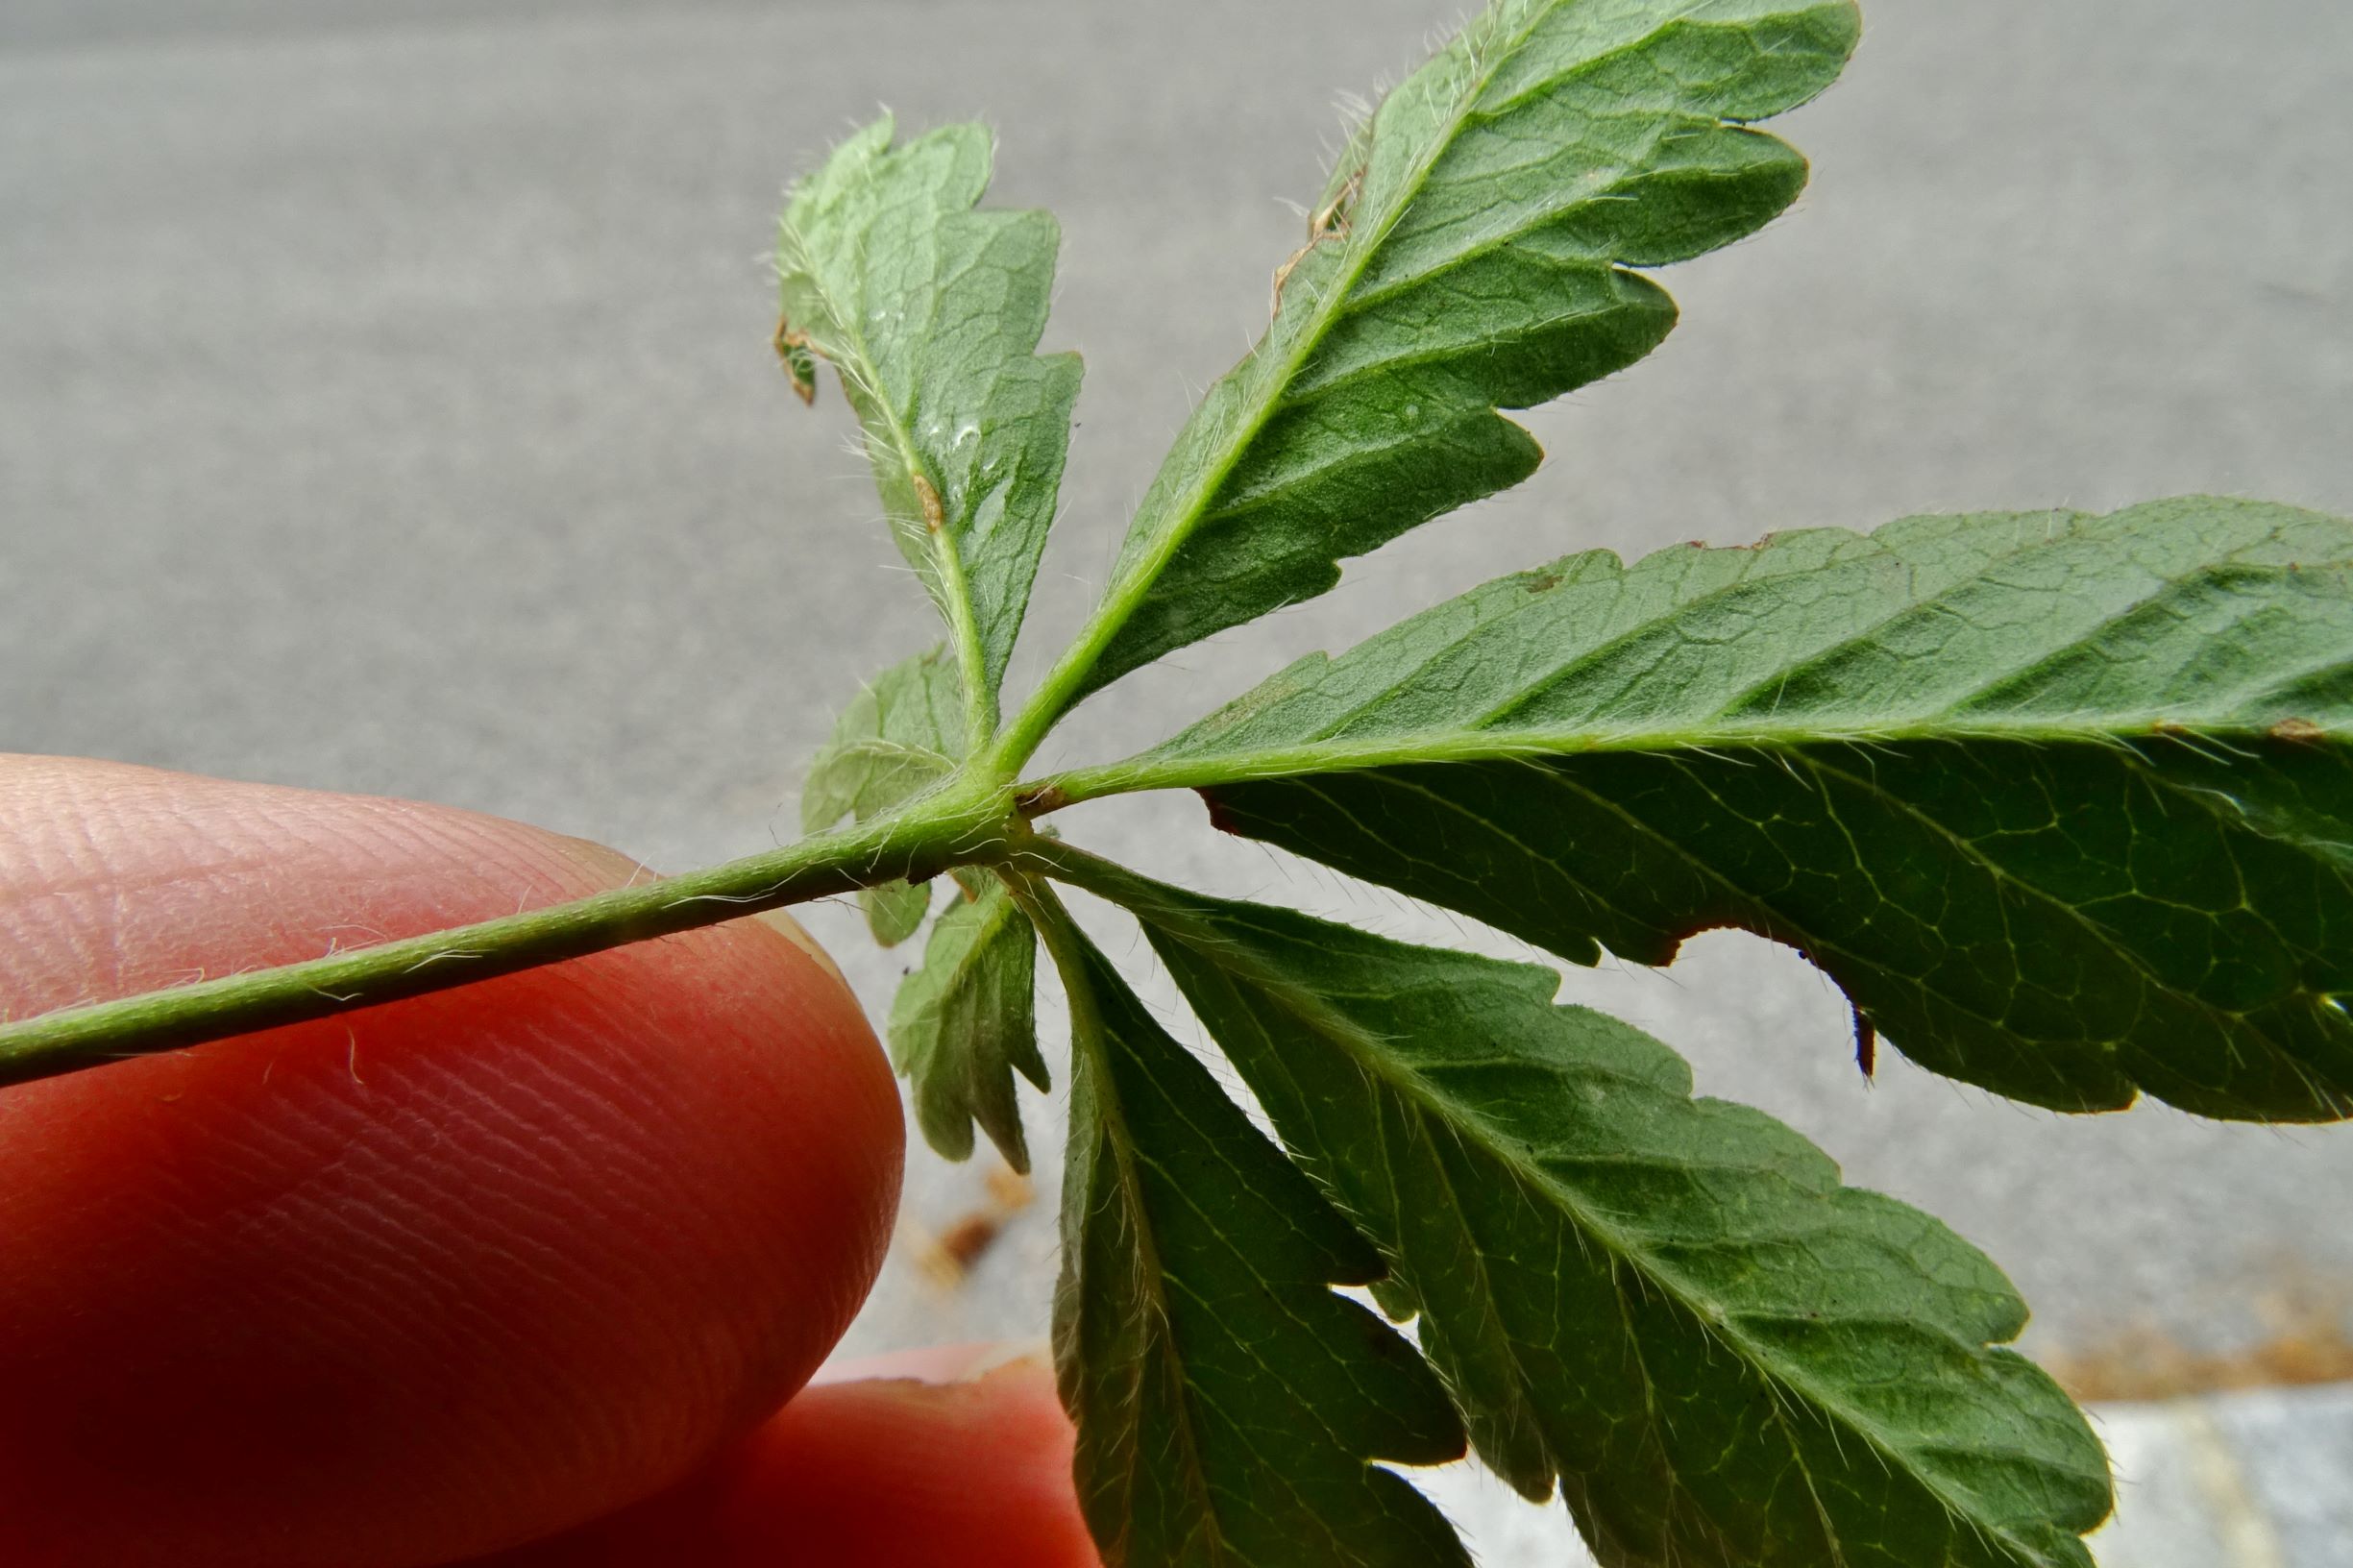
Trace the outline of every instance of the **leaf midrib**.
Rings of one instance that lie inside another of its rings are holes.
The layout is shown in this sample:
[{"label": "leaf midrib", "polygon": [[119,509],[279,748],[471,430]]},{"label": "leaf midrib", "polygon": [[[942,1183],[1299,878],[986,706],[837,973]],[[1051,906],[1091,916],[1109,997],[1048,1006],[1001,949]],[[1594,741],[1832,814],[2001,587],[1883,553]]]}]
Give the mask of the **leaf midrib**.
[{"label": "leaf midrib", "polygon": [[[1131,569],[1118,573],[1098,609],[1008,734],[1008,772],[1025,762],[1043,731],[1149,597],[1151,589],[1207,515],[1209,506],[1276,414],[1288,404],[1286,395],[1304,365],[1341,318],[1351,291],[1426,185],[1430,173],[1454,140],[1496,69],[1520,48],[1554,5],[1536,7],[1528,23],[1477,67],[1411,171],[1389,211],[1352,255],[1344,251],[1341,269],[1325,286],[1257,406],[1227,437],[1223,452],[1166,514],[1171,521],[1155,528],[1152,545]],[[1363,152],[1368,165],[1373,154],[1369,139]]]},{"label": "leaf midrib", "polygon": [[[1169,1338],[1165,1286],[1167,1278],[1148,1223],[1136,1164],[1138,1143],[1126,1126],[1124,1108],[1110,1070],[1107,1024],[1090,972],[1085,940],[1059,898],[1048,889],[1023,875],[1007,874],[1007,887],[1033,921],[1063,977],[1071,1014],[1073,1049],[1089,1051],[1097,1086],[1094,1100],[1102,1121],[1102,1140],[1117,1166],[1119,1199],[1128,1209],[1147,1291],[1147,1308],[1158,1316],[1156,1341],[1164,1348]],[[1196,1511],[1204,1543],[1216,1563],[1231,1559],[1224,1534],[1183,1380],[1178,1378],[1175,1401],[1185,1451],[1192,1462],[1185,1466],[1187,1486],[1201,1502]],[[1144,1458],[1140,1442],[1124,1444],[1130,1494]],[[1153,1352],[1154,1363],[1164,1362],[1168,1352],[1164,1348]]]},{"label": "leaf midrib", "polygon": [[[1985,581],[1991,569],[2082,541],[2064,532],[1986,560],[1925,597],[1911,588],[1868,624],[1810,649],[1768,676],[1742,688],[1706,717],[1719,725],[1658,729],[1636,724],[1613,731],[1588,724],[1521,727],[1508,732],[1539,750],[1572,751],[1696,746],[1935,740],[1938,722],[1954,739],[2013,738],[2040,744],[2099,738],[2096,730],[2118,740],[2173,725],[2218,737],[2253,738],[2264,727],[2244,721],[2190,720],[2145,706],[2123,714],[2076,710],[2090,724],[2043,715],[2030,719],[1957,719],[1971,704],[2041,669],[2176,590],[2240,562],[2215,562],[2172,577],[2154,576],[2155,591],[2103,612],[2095,624],[2071,636],[2065,646],[1978,682],[1967,693],[1943,695],[1934,712],[1905,723],[1791,725],[1787,734],[1777,733],[1777,715],[1752,727],[1723,723],[1769,686],[1864,646],[1904,617],[1949,603],[1957,593]],[[1265,757],[1349,746],[1332,735],[1380,708],[1438,661],[1542,606],[1541,599],[1470,625],[1422,657],[1383,689],[1357,699],[1322,724],[1319,733],[1287,747],[1207,753],[1248,771],[1232,778],[1180,778],[1097,787],[1126,770],[1199,756],[1180,737],[1126,762],[1079,771],[1053,781],[1073,800],[1128,789],[1199,786],[1267,775]],[[1776,581],[1745,573],[1693,595],[1672,594],[1669,607],[1576,653],[1452,728],[1455,735],[1483,732],[1572,676],[1699,608]],[[1416,759],[1414,755],[1336,761],[1336,768],[1378,766]],[[1643,562],[1617,566],[1619,594],[1630,591]],[[1433,736],[1426,730],[1371,737],[1373,745],[1404,746],[1406,733]],[[1891,551],[1884,557],[1902,567],[1908,580],[1917,576],[1918,565]],[[2324,658],[2296,671],[2292,678],[2305,678],[2333,662]],[[1432,756],[1429,760],[1475,760],[1474,752]],[[1307,701],[1316,690],[1311,686],[1283,700]],[[1493,755],[1515,756],[1522,747],[1505,744]],[[2281,683],[2277,677],[2255,690],[2255,698]],[[1278,772],[1331,771],[1313,765]]]},{"label": "leaf midrib", "polygon": [[[1737,721],[1676,726],[1576,724],[1524,729],[1421,731],[1198,754],[1150,751],[1123,762],[1079,769],[1023,784],[1022,795],[1053,793],[1058,805],[1149,789],[1204,789],[1306,775],[1490,761],[1539,761],[1593,753],[1677,753],[1723,750],[1795,753],[1818,747],[1987,742],[2013,742],[2047,746],[2115,746],[2136,740],[2259,742],[2272,738],[2272,725],[2252,721],[2187,719],[2154,708],[2069,719],[2047,716],[1952,719],[1940,715],[1905,722],[1798,723],[1782,720]],[[2331,731],[2306,745],[2353,747],[2353,735]]]},{"label": "leaf midrib", "polygon": [[[1712,1323],[1699,1296],[1671,1265],[1658,1262],[1613,1225],[1596,1217],[1579,1198],[1533,1159],[1523,1159],[1517,1141],[1490,1127],[1483,1115],[1456,1102],[1415,1069],[1399,1063],[1374,1039],[1312,993],[1240,959],[1191,918],[1154,899],[1149,917],[1186,929],[1189,949],[1268,992],[1306,1026],[1337,1043],[1360,1068],[1385,1084],[1422,1114],[1459,1128],[1518,1180],[1551,1195],[1572,1221],[1612,1255],[1655,1283],[1701,1335],[1718,1338],[1761,1377],[1836,1417],[1894,1468],[1912,1478],[1949,1516],[2016,1547],[2020,1562],[2036,1563],[2042,1560],[2005,1527],[1980,1525],[1973,1514],[1959,1508],[1938,1481],[1903,1459],[1903,1450],[1884,1436],[1878,1426],[1799,1373],[1781,1369],[1759,1345],[1729,1323]],[[1792,1441],[1792,1463],[1813,1482]],[[1943,1333],[1973,1354],[1985,1349]]]},{"label": "leaf midrib", "polygon": [[[978,752],[994,736],[998,708],[987,676],[986,655],[951,521],[944,516],[945,498],[886,394],[870,346],[858,324],[864,313],[846,314],[814,259],[806,237],[794,233],[802,258],[798,269],[839,328],[846,347],[856,362],[853,368],[835,362],[854,404],[862,401],[871,408],[890,439],[894,458],[909,478],[911,489],[917,482],[930,491],[943,510],[942,524],[934,528],[919,512],[912,524],[923,531],[937,571],[964,690],[968,751]],[[867,232],[860,229],[849,263],[862,277]],[[940,291],[935,289],[933,306],[936,313]]]}]

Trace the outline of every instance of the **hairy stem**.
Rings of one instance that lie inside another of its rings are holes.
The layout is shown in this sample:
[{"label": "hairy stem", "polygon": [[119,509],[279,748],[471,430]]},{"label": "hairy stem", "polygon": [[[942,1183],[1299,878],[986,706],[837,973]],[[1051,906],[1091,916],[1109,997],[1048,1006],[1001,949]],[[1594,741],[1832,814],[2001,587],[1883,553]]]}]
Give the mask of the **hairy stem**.
[{"label": "hairy stem", "polygon": [[463,985],[897,878],[926,878],[952,866],[997,859],[1008,845],[1002,793],[967,783],[925,796],[902,813],[692,873],[528,912],[280,967],[49,1013],[0,1027],[0,1088],[259,1029],[306,1021]]}]

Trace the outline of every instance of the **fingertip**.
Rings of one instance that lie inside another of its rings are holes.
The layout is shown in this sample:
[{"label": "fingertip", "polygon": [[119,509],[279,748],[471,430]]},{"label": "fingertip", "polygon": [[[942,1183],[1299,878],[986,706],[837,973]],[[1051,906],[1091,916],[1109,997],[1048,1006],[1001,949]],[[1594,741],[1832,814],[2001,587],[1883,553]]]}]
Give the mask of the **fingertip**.
[{"label": "fingertip", "polygon": [[764,1568],[781,1561],[828,1568],[1095,1568],[1099,1563],[1078,1507],[1071,1476],[1073,1432],[1056,1397],[1051,1371],[1032,1359],[954,1382],[868,1378],[813,1385],[721,1461],[669,1492],[580,1531],[495,1559],[495,1568],[628,1568],[656,1561],[681,1568]]},{"label": "fingertip", "polygon": [[[770,927],[746,920],[365,1012],[0,1091],[0,1257],[38,1262],[0,1274],[0,1533],[11,1562],[404,1564],[446,1560],[564,1527],[661,1488],[771,1412],[822,1360],[879,1267],[895,1204],[903,1124],[881,1050],[838,976]],[[24,1012],[554,903],[644,874],[624,856],[505,821],[407,803],[235,785],[106,765],[0,759],[0,1011]]]}]

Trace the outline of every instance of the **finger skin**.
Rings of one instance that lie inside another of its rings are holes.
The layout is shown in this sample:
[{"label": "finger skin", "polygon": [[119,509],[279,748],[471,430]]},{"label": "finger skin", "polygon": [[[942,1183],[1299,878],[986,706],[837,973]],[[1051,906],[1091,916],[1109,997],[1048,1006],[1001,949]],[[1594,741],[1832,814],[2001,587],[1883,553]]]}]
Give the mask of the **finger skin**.
[{"label": "finger skin", "polygon": [[[0,1563],[397,1567],[446,1562],[561,1530],[658,1491],[761,1421],[815,1369],[870,1286],[887,1239],[901,1165],[901,1120],[886,1063],[839,977],[769,926],[747,920],[388,1006],[0,1090]],[[511,912],[623,884],[638,868],[607,851],[508,822],[414,804],[221,783],[112,765],[0,757],[0,1008],[10,1017]]]},{"label": "finger skin", "polygon": [[1028,1361],[997,1369],[976,1381],[938,1384],[902,1380],[851,1381],[811,1387],[722,1460],[667,1493],[569,1535],[501,1556],[479,1568],[1098,1568],[1071,1488],[1072,1433],[1045,1367]]}]

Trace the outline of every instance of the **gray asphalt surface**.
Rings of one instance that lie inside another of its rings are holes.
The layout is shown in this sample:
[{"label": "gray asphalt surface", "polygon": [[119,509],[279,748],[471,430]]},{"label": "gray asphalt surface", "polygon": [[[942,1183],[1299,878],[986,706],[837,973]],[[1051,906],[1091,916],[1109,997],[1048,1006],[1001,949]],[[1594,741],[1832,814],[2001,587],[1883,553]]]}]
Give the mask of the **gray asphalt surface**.
[{"label": "gray asphalt surface", "polygon": [[[1055,208],[1066,233],[1053,345],[1081,348],[1090,367],[1061,526],[1014,684],[1038,671],[1106,570],[1127,513],[1193,395],[1247,346],[1337,134],[1336,97],[1400,74],[1459,12],[1453,0],[627,5],[614,0],[9,0],[0,7],[0,745],[453,802],[608,841],[672,870],[758,848],[791,832],[799,765],[863,676],[932,639],[927,608],[882,534],[837,396],[801,410],[771,358],[766,252],[779,185],[882,101],[915,125],[981,113],[1000,128],[1000,201]],[[1764,236],[1668,274],[1685,323],[1642,367],[1532,416],[1551,459],[1528,486],[1356,564],[1334,597],[1190,651],[1081,712],[1059,754],[1099,756],[1154,740],[1301,650],[1345,645],[1450,592],[1586,543],[1628,550],[1955,508],[2120,502],[2192,490],[2251,494],[2353,513],[2353,12],[2329,0],[1877,0],[1851,80],[1782,127],[1816,161],[1812,192]],[[1998,1102],[1885,1060],[1875,1086],[1854,1073],[1837,995],[1792,955],[1719,935],[1669,973],[1573,973],[1569,994],[1620,1006],[1693,1056],[1704,1090],[1762,1103],[1826,1143],[1854,1178],[1932,1208],[2005,1263],[2038,1309],[2037,1345],[2090,1346],[2145,1324],[2202,1345],[2261,1337],[2285,1295],[2353,1301],[2353,1131],[2211,1127],[2161,1109],[2072,1121]],[[1164,874],[1510,951],[1511,945],[1208,833],[1189,800],[1083,808],[1066,830]],[[1040,1330],[1053,1257],[1046,1201],[955,1291],[895,1264],[853,1347]],[[901,968],[839,909],[809,916],[877,1009]],[[978,1173],[917,1157],[909,1214],[937,1225],[975,1199]]]}]

